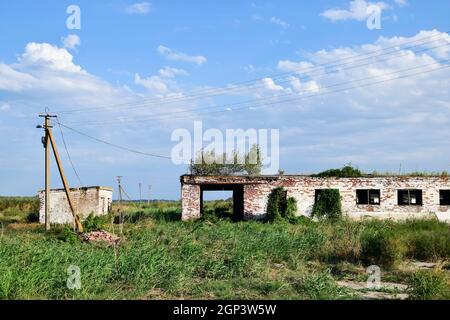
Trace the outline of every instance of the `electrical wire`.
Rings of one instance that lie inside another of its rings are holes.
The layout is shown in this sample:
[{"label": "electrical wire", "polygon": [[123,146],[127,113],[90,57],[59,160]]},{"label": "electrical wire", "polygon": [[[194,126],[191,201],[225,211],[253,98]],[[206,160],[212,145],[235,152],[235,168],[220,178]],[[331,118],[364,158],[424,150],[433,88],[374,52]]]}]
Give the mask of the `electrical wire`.
[{"label": "electrical wire", "polygon": [[[60,111],[56,113],[63,114],[81,112],[104,109],[109,107],[120,106],[128,107],[133,106],[144,106],[155,105],[192,100],[198,98],[198,97],[203,98],[211,95],[205,95],[205,93],[215,93],[213,95],[217,95],[224,91],[226,92],[236,90],[235,86],[262,80],[268,77],[274,79],[298,73],[300,70],[294,70],[296,71],[291,71],[267,76],[245,81],[237,82],[222,88],[214,88],[198,90],[199,93],[176,98],[166,98],[165,100],[157,99],[145,99],[138,103],[127,103],[115,104],[93,107]],[[329,66],[337,67],[355,62],[355,60],[339,65],[332,66],[338,62],[353,59],[360,56],[366,56],[365,58],[356,60],[356,62],[374,58],[378,56],[367,56],[372,55],[378,52],[382,52],[389,49],[395,49],[391,52],[385,52],[379,56],[398,52],[399,47],[403,45],[422,41],[425,39],[430,39],[441,35],[435,35],[430,37],[426,37],[406,42],[402,44],[376,50],[370,53],[364,53],[340,59],[330,62],[316,65],[316,66],[302,70],[300,71],[303,73],[309,73],[317,69]],[[402,50],[405,50],[424,45],[428,43],[444,40],[442,39],[437,39],[414,45],[410,47],[402,48]],[[241,88],[241,90],[254,88],[254,86],[249,86]],[[145,101],[149,102],[157,100],[152,104],[145,103]]]},{"label": "electrical wire", "polygon": [[123,150],[134,153],[147,156],[173,160],[171,159],[182,161],[190,161],[190,159],[186,159],[170,157],[168,156],[151,153],[144,152],[130,148],[116,144],[100,139],[80,131],[76,129],[69,126],[62,124],[64,123],[58,123],[62,126],[80,135],[84,136],[88,138],[107,145]]},{"label": "electrical wire", "polygon": [[[375,61],[370,61],[363,64],[355,65],[351,65],[350,67],[342,68],[338,69],[339,72],[346,71],[357,68],[377,63],[384,62],[389,60],[401,58],[403,56],[407,56],[410,52],[400,52],[400,54],[389,58]],[[132,104],[125,106],[127,111],[132,110],[143,109],[152,106],[147,104],[135,105]],[[241,87],[230,93],[233,94],[250,89],[255,89],[262,88],[266,86],[266,84],[261,84],[256,86],[250,87]],[[323,72],[320,70],[316,71],[322,73],[318,76],[314,77],[314,80],[320,79],[325,77],[330,74],[334,74],[338,71],[334,70],[327,70]],[[428,51],[434,49],[439,48],[450,45],[450,43],[445,44],[427,48],[421,50],[415,51],[416,54],[422,52]],[[191,100],[195,100],[198,98],[194,98],[190,99],[186,99],[175,101],[169,101],[157,103],[151,105],[161,105],[166,103],[181,102]],[[289,78],[276,82],[277,86],[278,85],[293,81]],[[311,74],[307,76],[297,76],[296,78],[300,80],[305,80],[311,78]],[[104,109],[96,109],[89,112],[90,113],[100,112],[104,112]],[[124,111],[121,109],[119,110],[108,110],[117,112]],[[201,98],[209,97],[210,96],[205,96]],[[370,57],[371,59],[374,57]]]},{"label": "electrical wire", "polygon": [[63,144],[70,164],[80,184],[80,187],[83,187],[84,185],[76,169],[69,152],[64,136],[61,125],[57,117],[56,116],[56,121],[58,124],[60,131],[62,139]]},{"label": "electrical wire", "polygon": [[[139,151],[134,149],[122,146],[115,144],[109,142],[92,136],[73,128],[63,124],[58,121],[58,124],[74,132],[91,139],[96,141],[119,149],[138,154],[143,155],[167,159],[173,159],[172,157]],[[361,88],[378,84],[383,83],[394,80],[405,78],[439,70],[445,69],[450,67],[450,65],[446,65],[432,70],[423,71],[412,74],[400,76],[395,78],[365,84],[355,87],[341,89],[336,91],[331,91],[322,93],[319,95],[325,95],[357,88]],[[293,99],[286,100],[275,102],[277,103],[286,102],[308,98],[314,96],[318,96],[318,94],[312,95]],[[213,113],[224,112],[223,110],[218,110]],[[270,104],[266,103],[259,106],[267,106]],[[180,160],[189,161],[189,159],[178,159]],[[271,106],[276,103],[273,103],[269,105]]]},{"label": "electrical wire", "polygon": [[[74,124],[82,125],[101,125],[119,123],[136,122],[152,120],[159,120],[167,118],[170,119],[177,119],[176,115],[190,113],[196,111],[208,110],[212,108],[227,108],[232,110],[221,110],[209,111],[212,113],[232,111],[243,108],[229,108],[231,107],[246,104],[252,104],[259,101],[267,101],[268,98],[259,98],[257,99],[252,99],[239,102],[215,106],[202,107],[180,111],[175,111],[167,113],[161,113],[146,117],[134,118],[129,118],[115,119],[104,121],[87,121],[77,123]],[[443,60],[428,64],[399,70],[373,77],[373,76],[363,78],[350,81],[341,82],[332,84],[332,85],[321,87],[322,90],[328,89],[345,85],[374,79],[375,78],[385,77],[389,75],[422,68],[440,63],[444,63],[450,61],[450,60]],[[274,97],[277,98],[307,93],[306,89],[304,92],[286,93]],[[280,103],[287,101],[291,101],[300,100],[306,96],[272,102],[273,104]],[[404,78],[403,76],[398,78],[389,79],[381,81],[382,82]],[[343,90],[348,90],[357,88],[361,86],[354,87],[346,88]],[[431,72],[435,70],[439,70],[441,68],[436,68],[423,73]],[[325,93],[321,92],[322,93],[310,95],[315,96]],[[331,93],[343,91],[339,90],[337,91],[331,91]],[[254,105],[250,106],[254,108]],[[207,112],[202,114],[207,114]]]}]

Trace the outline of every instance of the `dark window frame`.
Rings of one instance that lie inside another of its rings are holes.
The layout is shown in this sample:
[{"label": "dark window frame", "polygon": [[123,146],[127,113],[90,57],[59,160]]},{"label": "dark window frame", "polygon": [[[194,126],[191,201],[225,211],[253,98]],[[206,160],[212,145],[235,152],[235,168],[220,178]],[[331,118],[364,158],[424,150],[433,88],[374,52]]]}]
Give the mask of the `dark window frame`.
[{"label": "dark window frame", "polygon": [[450,206],[450,189],[442,189],[440,190],[439,191],[439,195],[440,205],[443,206]]},{"label": "dark window frame", "polygon": [[[422,206],[423,204],[423,193],[422,189],[401,189],[397,190],[397,205],[402,206]],[[412,201],[412,195],[414,195],[416,200],[414,204]],[[404,202],[403,199],[406,194],[407,196],[407,203]]]},{"label": "dark window frame", "polygon": [[[359,205],[374,205],[378,206],[381,205],[381,189],[356,189],[356,204]],[[361,201],[359,196],[363,194],[361,193],[367,193],[364,198],[367,201]],[[378,196],[378,203],[377,203],[373,201],[371,196]],[[360,193],[360,195],[357,194]]]}]

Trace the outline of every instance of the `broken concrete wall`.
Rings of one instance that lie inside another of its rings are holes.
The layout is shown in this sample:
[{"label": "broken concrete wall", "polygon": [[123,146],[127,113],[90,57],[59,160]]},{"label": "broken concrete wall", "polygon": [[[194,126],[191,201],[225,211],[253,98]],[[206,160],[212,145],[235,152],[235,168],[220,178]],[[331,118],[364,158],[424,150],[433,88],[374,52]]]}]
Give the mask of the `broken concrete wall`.
[{"label": "broken concrete wall", "polygon": [[[102,187],[97,187],[75,188],[71,189],[71,196],[77,213],[83,221],[91,213],[95,216],[108,214],[110,210],[112,202],[112,188]],[[50,192],[50,223],[55,224],[69,224],[73,223],[73,216],[64,189],[52,189]],[[39,191],[40,206],[39,217],[40,223],[45,223],[45,191]]]},{"label": "broken concrete wall", "polygon": [[[441,220],[446,220],[450,222],[450,206],[440,206],[439,191],[450,189],[450,179],[446,177],[413,177],[401,176],[346,178],[322,178],[307,176],[269,176],[251,177],[245,176],[209,177],[191,176],[187,175],[181,178],[182,186],[183,220],[200,217],[200,185],[217,184],[242,184],[244,188],[244,218],[249,219],[256,219],[263,218],[266,212],[267,200],[272,189],[281,186],[287,189],[287,197],[293,197],[297,200],[298,208],[297,215],[310,216],[315,202],[315,190],[320,189],[338,189],[342,198],[343,213],[352,218],[357,219],[369,216],[382,219],[389,218],[395,219],[418,218],[437,216]],[[397,193],[399,189],[418,189],[422,190],[423,205],[419,206],[408,205],[404,206],[397,204]],[[356,189],[380,189],[380,205],[357,205],[356,200]]]}]

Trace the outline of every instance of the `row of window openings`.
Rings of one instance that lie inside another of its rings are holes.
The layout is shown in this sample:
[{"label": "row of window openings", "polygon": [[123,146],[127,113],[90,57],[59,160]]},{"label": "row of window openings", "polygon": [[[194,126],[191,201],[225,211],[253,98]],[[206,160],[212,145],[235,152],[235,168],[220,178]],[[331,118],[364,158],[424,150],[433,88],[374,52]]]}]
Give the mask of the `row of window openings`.
[{"label": "row of window openings", "polygon": [[[381,193],[379,189],[357,189],[356,192],[356,203],[360,205],[380,205],[380,193]],[[423,204],[422,197],[422,190],[398,190],[397,197],[398,195],[398,205],[417,205],[419,206]],[[440,205],[450,205],[450,190],[440,190]],[[320,195],[321,189],[317,189],[315,193],[315,197],[316,201]]]}]

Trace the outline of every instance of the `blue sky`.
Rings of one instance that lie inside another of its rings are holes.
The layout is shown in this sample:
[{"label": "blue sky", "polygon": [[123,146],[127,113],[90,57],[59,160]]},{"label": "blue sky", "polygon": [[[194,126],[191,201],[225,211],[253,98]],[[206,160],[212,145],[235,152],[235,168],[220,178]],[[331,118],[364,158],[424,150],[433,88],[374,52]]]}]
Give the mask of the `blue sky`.
[{"label": "blue sky", "polygon": [[[275,128],[280,130],[280,166],[287,173],[308,173],[352,163],[367,171],[398,171],[400,163],[404,171],[422,170],[435,171],[450,170],[450,136],[449,69],[439,69],[417,76],[331,94],[326,94],[328,85],[358,80],[373,75],[375,80],[394,72],[423,66],[419,71],[444,66],[449,57],[448,37],[450,4],[446,1],[389,0],[377,2],[362,1],[75,1],[19,1],[0,2],[0,133],[3,138],[0,142],[0,195],[32,195],[43,186],[43,150],[39,140],[42,132],[34,128],[41,120],[36,116],[47,106],[53,111],[105,107],[91,112],[60,113],[61,122],[95,137],[144,152],[169,155],[174,144],[170,139],[172,131],[181,127],[193,131],[193,120],[202,120],[205,128],[231,129]],[[138,197],[138,183],[152,184],[152,197],[179,199],[179,176],[187,171],[186,166],[173,164],[170,160],[142,156],[100,144],[63,128],[72,159],[85,185],[115,185],[115,176],[122,174],[125,188],[132,197]],[[183,100],[192,91],[214,89],[257,78],[257,91],[237,86],[239,93],[218,95],[213,97]],[[250,99],[264,99],[273,105],[255,110],[251,107],[208,115],[195,112],[200,107],[215,110],[223,104]],[[396,57],[358,67],[357,57],[398,45]],[[66,8],[73,3],[81,8],[81,30],[68,30]],[[367,29],[366,7],[374,4],[381,8],[381,29]],[[54,131],[71,186],[79,184],[70,166],[61,141],[59,128],[55,126]],[[344,59],[354,64],[353,68],[322,74],[319,65]],[[311,91],[317,97],[286,103],[278,102],[282,95],[297,97]],[[153,99],[168,100],[175,98],[181,101],[137,108],[137,104]],[[410,51],[401,47],[404,43],[431,39]],[[159,113],[176,114],[188,110],[182,116],[160,119],[151,117]],[[295,73],[299,67],[317,68],[314,74]],[[52,180],[53,188],[61,185],[54,166]],[[273,74],[292,72],[280,83]]]}]

